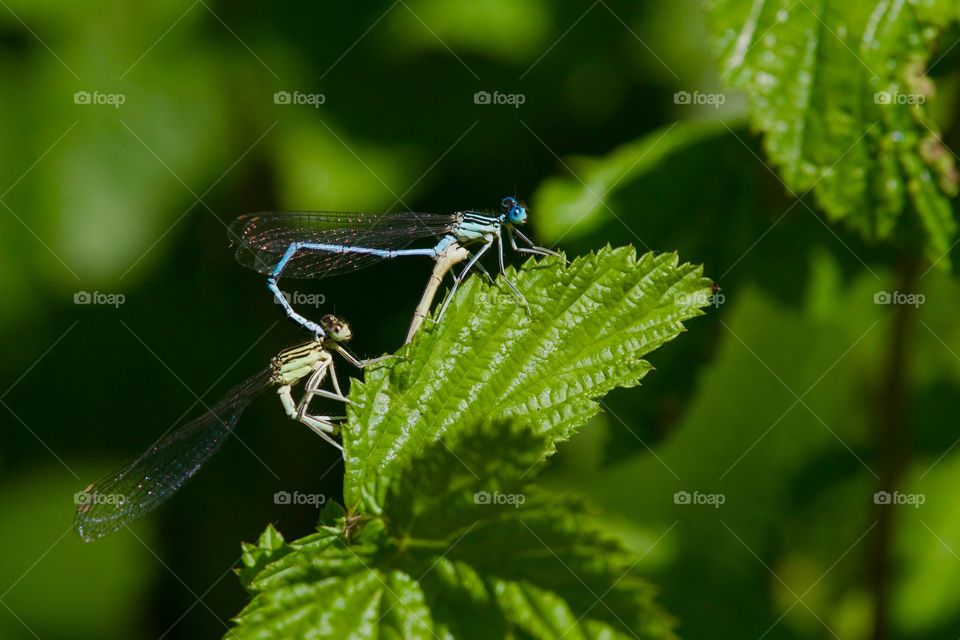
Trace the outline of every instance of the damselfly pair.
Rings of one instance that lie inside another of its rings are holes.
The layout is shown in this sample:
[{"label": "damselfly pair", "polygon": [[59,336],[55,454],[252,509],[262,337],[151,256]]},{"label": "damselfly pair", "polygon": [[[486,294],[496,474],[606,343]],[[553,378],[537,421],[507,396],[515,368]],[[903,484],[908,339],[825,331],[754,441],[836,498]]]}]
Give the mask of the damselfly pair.
[{"label": "damselfly pair", "polygon": [[[232,389],[227,395],[198,418],[157,441],[146,453],[77,494],[76,530],[87,541],[115,532],[155,508],[186,483],[223,444],[251,399],[275,385],[286,415],[300,422],[342,451],[335,439],[343,417],[310,415],[310,400],[320,396],[348,403],[339,386],[331,352],[336,351],[360,369],[379,360],[358,360],[342,345],[352,337],[348,324],[329,314],[316,323],[296,313],[278,287],[279,276],[317,278],[353,271],[378,261],[409,256],[428,256],[436,262],[411,323],[406,342],[410,341],[424,320],[445,274],[458,264],[466,261],[437,317],[438,322],[456,289],[475,266],[483,270],[478,260],[496,244],[499,257],[499,270],[506,284],[521,303],[527,304],[519,290],[505,277],[503,233],[516,252],[537,255],[559,255],[548,249],[537,246],[516,228],[527,221],[527,209],[513,197],[503,198],[498,216],[469,210],[448,215],[413,213],[383,215],[313,212],[258,214],[240,217],[230,228],[230,239],[238,244],[237,260],[267,275],[269,289],[289,319],[315,336],[312,342],[283,351],[272,360],[270,367]],[[306,379],[300,403],[294,403],[291,387]],[[409,248],[415,241],[429,238],[437,240],[433,247]],[[320,386],[329,377],[332,391]],[[471,256],[467,246],[480,246]],[[515,237],[528,246],[518,247]]]},{"label": "damselfly pair", "polygon": [[[459,263],[467,261],[461,273],[454,277],[454,284],[437,316],[438,323],[458,287],[474,267],[483,269],[478,260],[493,247],[497,248],[499,271],[503,280],[520,303],[527,307],[526,299],[505,275],[504,236],[513,250],[522,254],[542,255],[561,255],[551,250],[537,246],[517,228],[527,223],[528,209],[514,197],[502,198],[500,214],[492,214],[468,210],[451,214],[407,213],[376,215],[352,213],[306,212],[265,213],[242,216],[230,227],[229,238],[237,244],[236,258],[240,263],[266,275],[268,288],[289,319],[305,330],[323,336],[322,328],[296,311],[280,290],[278,282],[281,276],[296,278],[321,278],[355,270],[383,260],[422,256],[435,260],[433,272],[414,314],[406,339],[409,343],[428,313],[433,299],[445,274]],[[428,239],[435,241],[433,246],[411,248],[412,243]],[[471,256],[469,246],[479,247]],[[517,246],[517,238],[527,246]]]}]

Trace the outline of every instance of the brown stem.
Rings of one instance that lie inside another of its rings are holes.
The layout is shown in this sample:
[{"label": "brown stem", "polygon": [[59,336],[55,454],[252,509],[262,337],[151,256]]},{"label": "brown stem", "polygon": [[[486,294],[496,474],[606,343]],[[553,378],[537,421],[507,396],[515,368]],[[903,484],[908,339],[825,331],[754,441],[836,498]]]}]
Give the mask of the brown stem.
[{"label": "brown stem", "polygon": [[[880,395],[876,404],[877,408],[880,473],[879,490],[892,492],[901,488],[901,482],[909,460],[909,426],[907,421],[908,383],[908,343],[917,309],[909,304],[895,304],[890,309],[893,315],[888,355],[881,379]],[[870,567],[870,581],[874,595],[874,615],[873,640],[887,640],[890,636],[890,621],[893,560],[894,530],[896,509],[887,504],[875,506],[877,533],[871,550]],[[900,263],[898,270],[898,292],[917,293],[918,283],[917,275],[919,264],[911,257],[905,257]]]}]

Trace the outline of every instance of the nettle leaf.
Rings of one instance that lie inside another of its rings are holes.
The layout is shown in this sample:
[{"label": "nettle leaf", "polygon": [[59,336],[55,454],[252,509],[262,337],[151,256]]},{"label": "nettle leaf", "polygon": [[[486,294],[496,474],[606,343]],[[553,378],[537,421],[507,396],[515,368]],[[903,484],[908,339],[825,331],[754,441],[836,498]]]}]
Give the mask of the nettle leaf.
[{"label": "nettle leaf", "polygon": [[[526,502],[519,507],[503,510],[496,516],[480,520],[449,546],[443,559],[455,566],[471,567],[484,580],[495,599],[506,626],[537,637],[547,638],[603,635],[656,638],[671,637],[672,620],[653,603],[653,588],[632,571],[636,558],[617,540],[606,534],[590,520],[582,504],[577,501],[543,497],[531,490],[525,494]],[[457,611],[436,615],[438,621],[446,620]],[[496,617],[496,612],[488,612],[486,617]]]},{"label": "nettle leaf", "polygon": [[368,372],[363,383],[355,384],[351,390],[350,425],[343,434],[346,462],[345,497],[348,507],[376,514],[396,469],[431,441],[458,427],[508,418],[547,436],[542,454],[551,454],[554,443],[564,440],[600,410],[596,400],[614,388],[635,386],[652,366],[642,357],[683,332],[683,321],[701,314],[709,299],[710,285],[699,267],[679,264],[676,254],[646,254],[638,258],[633,247],[607,248],[565,264],[558,258],[527,262],[518,273],[509,268],[508,275],[530,304],[529,315],[505,287],[492,286],[479,277],[470,278],[452,302],[442,322],[423,331],[396,365]]},{"label": "nettle leaf", "polygon": [[493,423],[483,423],[466,431],[452,434],[439,442],[440,448],[430,445],[439,455],[417,455],[417,463],[407,466],[397,481],[388,488],[384,511],[390,515],[394,534],[408,538],[441,538],[445,535],[452,535],[477,522],[477,503],[483,503],[487,508],[483,510],[484,517],[489,518],[514,509],[512,502],[493,502],[492,495],[517,495],[533,478],[547,444],[545,435],[516,427],[513,422],[500,421]]},{"label": "nettle leaf", "polygon": [[[420,580],[438,625],[458,638],[491,638],[488,627],[519,629],[535,637],[616,635],[670,638],[671,620],[653,603],[651,586],[631,573],[635,560],[618,541],[591,524],[582,501],[553,498],[527,484],[533,480],[549,436],[509,422],[487,422],[431,443],[405,466],[387,494],[382,513],[397,548],[409,556],[403,561]],[[466,610],[481,625],[472,630],[462,624]],[[440,562],[443,566],[434,580],[426,578]]]},{"label": "nettle leaf", "polygon": [[671,638],[673,622],[654,602],[652,586],[634,573],[636,558],[594,523],[581,500],[552,497],[529,485],[553,448],[598,411],[597,399],[616,386],[634,386],[651,367],[642,357],[683,330],[682,321],[698,315],[709,300],[710,286],[697,267],[679,264],[675,254],[637,256],[632,247],[608,248],[566,264],[560,259],[531,261],[508,275],[530,302],[529,315],[508,293],[476,276],[465,283],[440,324],[428,324],[410,347],[351,387],[350,425],[344,430],[346,511],[328,504],[316,533],[288,544],[270,527],[257,545],[245,545],[241,578],[253,597],[229,634],[241,638],[329,637],[420,638],[560,637],[577,638]]},{"label": "nettle leaf", "polygon": [[951,152],[943,144],[928,108],[936,87],[925,74],[943,29],[960,16],[958,5],[950,0],[879,2],[872,0],[772,0],[711,0],[708,11],[725,81],[749,93],[752,124],[765,134],[765,149],[790,190],[800,193],[812,188],[818,202],[832,220],[842,220],[869,238],[889,238],[903,212],[913,212],[926,232],[926,252],[933,261],[945,256],[957,232],[949,199],[957,194],[960,178]]},{"label": "nettle leaf", "polygon": [[[277,545],[277,533],[269,529],[257,547],[248,547],[243,562],[258,569],[246,586],[255,596],[236,621],[231,638],[330,637],[331,633],[360,638],[482,638],[520,636],[539,638],[671,638],[673,622],[653,601],[653,587],[634,573],[635,559],[620,543],[593,524],[581,501],[551,497],[522,483],[535,475],[539,454],[530,454],[545,438],[513,423],[485,423],[461,432],[448,443],[435,440],[402,467],[377,519],[383,526],[375,543],[353,544],[346,533],[327,528],[294,543]],[[493,456],[511,446],[523,446],[526,458],[503,475],[485,476],[484,455]]]}]

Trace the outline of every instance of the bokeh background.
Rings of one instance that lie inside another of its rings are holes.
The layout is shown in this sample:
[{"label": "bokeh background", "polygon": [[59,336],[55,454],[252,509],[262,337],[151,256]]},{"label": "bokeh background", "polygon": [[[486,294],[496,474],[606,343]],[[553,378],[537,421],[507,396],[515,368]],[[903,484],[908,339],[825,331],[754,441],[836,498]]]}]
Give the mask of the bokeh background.
[{"label": "bokeh background", "polygon": [[[247,600],[233,574],[242,541],[253,541],[271,521],[291,540],[313,529],[316,508],[274,504],[275,491],[311,492],[339,499],[341,468],[334,450],[285,418],[272,394],[251,405],[234,439],[176,498],[134,528],[86,545],[71,532],[74,493],[193,414],[303,335],[281,321],[258,276],[234,263],[224,226],[242,212],[294,208],[384,211],[492,208],[508,193],[529,199],[532,236],[573,256],[609,243],[681,254],[723,287],[715,308],[651,358],[656,367],[641,387],[612,394],[606,410],[552,460],[546,483],[587,495],[611,530],[627,539],[685,638],[956,638],[960,632],[960,454],[956,414],[960,393],[960,289],[951,275],[924,263],[907,243],[867,245],[855,234],[827,222],[811,197],[795,198],[765,164],[760,140],[745,126],[746,100],[727,92],[723,106],[677,104],[675,92],[721,92],[699,3],[400,0],[392,3],[65,2],[2,0],[0,11],[0,326],[4,354],[0,362],[0,638],[217,637]],[[356,352],[370,357],[398,347],[430,266],[409,260],[322,282],[287,282],[284,288],[314,297],[307,314],[340,313],[354,324]],[[948,147],[960,148],[954,117],[960,47],[937,65],[938,115]],[[881,290],[923,294],[920,306],[874,304]],[[720,506],[676,503],[676,492],[723,496]],[[897,492],[923,504],[877,505],[876,491]]]}]

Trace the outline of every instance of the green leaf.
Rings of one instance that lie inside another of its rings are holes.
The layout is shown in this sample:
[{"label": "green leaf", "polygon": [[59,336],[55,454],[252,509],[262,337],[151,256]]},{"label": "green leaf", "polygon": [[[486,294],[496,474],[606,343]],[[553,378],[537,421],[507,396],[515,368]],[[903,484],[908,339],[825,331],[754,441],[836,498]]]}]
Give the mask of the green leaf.
[{"label": "green leaf", "polygon": [[870,0],[826,0],[816,3],[805,1],[712,0],[708,15],[726,82],[749,93],[752,125],[765,134],[766,152],[790,190],[800,194],[812,188],[818,202],[832,220],[842,220],[868,238],[890,238],[903,212],[915,213],[926,234],[925,250],[930,259],[939,259],[947,252],[958,231],[949,199],[956,195],[960,178],[950,152],[943,145],[928,108],[936,87],[924,74],[943,29],[960,15],[955,4],[946,1],[881,3]]},{"label": "green leaf", "polygon": [[[633,559],[617,541],[589,524],[581,501],[553,499],[523,484],[532,480],[547,438],[512,423],[484,423],[460,433],[449,442],[433,442],[407,465],[389,491],[382,512],[399,547],[418,559],[416,572],[441,560],[447,562],[446,584],[433,585],[440,591],[429,595],[442,600],[450,590],[475,589],[460,596],[464,601],[479,601],[488,608],[494,600],[503,611],[505,626],[516,626],[537,637],[554,637],[585,628],[579,625],[582,619],[628,633],[647,628],[657,638],[669,633],[670,622],[652,603],[651,588],[631,574]],[[447,623],[442,606],[438,605],[437,621]],[[458,616],[462,606],[474,606],[462,603],[451,610]]]},{"label": "green leaf", "polygon": [[430,442],[459,427],[508,418],[546,436],[542,454],[551,454],[555,443],[566,439],[600,409],[596,399],[617,387],[635,386],[652,366],[642,357],[683,332],[683,321],[700,314],[709,299],[709,284],[696,266],[679,264],[676,254],[646,254],[638,258],[633,247],[607,248],[565,264],[559,259],[530,261],[518,272],[508,269],[508,276],[528,300],[531,311],[528,315],[507,289],[488,284],[480,278],[470,278],[448,308],[442,322],[423,331],[396,365],[368,372],[365,381],[354,385],[351,391],[350,426],[343,432],[346,461],[345,498],[348,507],[376,514],[397,469]]},{"label": "green leaf", "polygon": [[282,556],[285,552],[284,547],[284,537],[270,524],[262,534],[256,545],[246,543],[242,544],[243,553],[241,557],[243,568],[236,570],[245,588],[249,588],[253,579],[266,565]]},{"label": "green leaf", "polygon": [[[578,629],[580,621],[596,622],[625,634],[636,633],[642,636],[662,637],[669,634],[670,622],[652,602],[652,590],[648,583],[633,574],[634,557],[616,540],[591,523],[581,503],[575,501],[541,498],[534,491],[527,496],[528,502],[517,508],[504,510],[495,520],[483,520],[451,547],[446,557],[454,562],[463,562],[493,580],[494,590],[508,620],[532,634],[542,637],[559,637],[573,624]],[[541,635],[535,631],[536,627],[522,622],[531,606],[530,599],[551,602],[551,609],[567,610],[573,616],[572,621],[564,615],[540,614],[560,633]]]},{"label": "green leaf", "polygon": [[[378,519],[386,524],[375,544],[351,545],[344,533],[326,529],[295,543],[276,546],[277,537],[268,529],[259,546],[269,553],[245,554],[244,563],[250,566],[249,555],[259,567],[247,585],[255,598],[238,618],[232,633],[241,638],[307,637],[312,634],[396,638],[452,637],[461,638],[505,637],[517,632],[539,638],[571,637],[668,638],[673,623],[653,601],[653,589],[634,573],[635,558],[616,540],[592,524],[580,501],[551,498],[532,488],[512,495],[507,501],[475,499],[474,492],[492,480],[479,474],[482,455],[522,444],[529,453],[543,437],[509,423],[485,423],[465,431],[452,443],[434,441],[403,467]],[[529,470],[518,464],[504,475],[503,488],[518,491]],[[443,481],[459,489],[442,493]],[[538,460],[528,453],[524,463]]]},{"label": "green leaf", "polygon": [[[477,515],[476,505],[495,494],[514,495],[521,491],[525,482],[532,481],[546,445],[546,438],[527,429],[516,428],[515,423],[502,421],[484,424],[441,441],[436,456],[420,456],[417,465],[410,465],[389,489],[384,509],[394,524],[394,532],[407,538],[438,537],[453,535],[474,523]],[[490,502],[483,511],[486,518],[514,509],[512,504]]]},{"label": "green leaf", "polygon": [[347,510],[327,504],[317,533],[290,544],[269,528],[256,546],[245,546],[241,576],[254,599],[237,618],[233,634],[242,638],[306,637],[463,638],[516,637],[549,638],[671,638],[673,622],[653,601],[653,588],[635,573],[636,559],[623,545],[593,523],[581,501],[549,496],[529,485],[546,455],[600,409],[596,399],[617,386],[634,386],[651,367],[642,357],[683,330],[683,321],[701,313],[711,291],[699,268],[680,264],[674,254],[637,256],[633,248],[605,249],[567,264],[562,259],[533,260],[508,275],[530,303],[529,313],[508,293],[476,276],[466,281],[440,324],[428,324],[405,352],[351,387],[350,423],[345,430]]},{"label": "green leaf", "polygon": [[616,216],[609,203],[611,193],[622,189],[658,168],[669,158],[729,130],[717,120],[689,120],[669,125],[621,146],[604,156],[598,158],[579,156],[567,159],[566,163],[575,177],[559,176],[546,179],[532,199],[532,210],[550,213],[537,218],[538,236],[544,238],[576,238],[583,237],[594,231],[611,216]]}]

